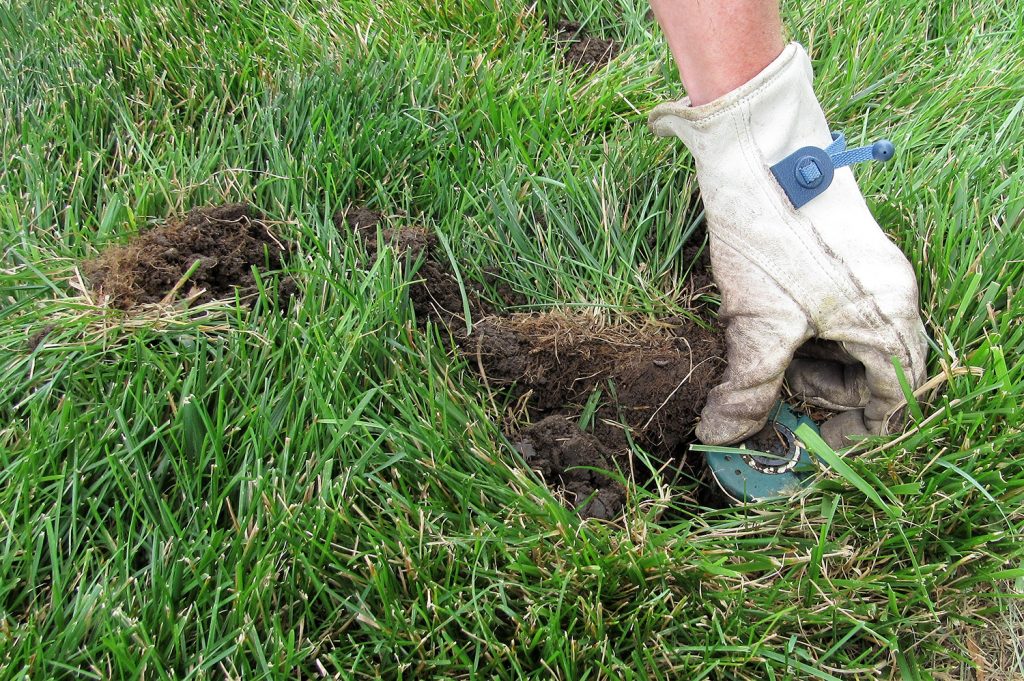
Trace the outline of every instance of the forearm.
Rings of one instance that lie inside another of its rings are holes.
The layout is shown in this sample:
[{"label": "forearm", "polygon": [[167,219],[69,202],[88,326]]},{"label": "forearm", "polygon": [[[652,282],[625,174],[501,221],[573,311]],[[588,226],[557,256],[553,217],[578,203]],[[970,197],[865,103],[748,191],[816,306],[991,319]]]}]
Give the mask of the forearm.
[{"label": "forearm", "polygon": [[778,0],[650,0],[653,11],[667,39],[692,105],[697,106],[710,102],[747,82],[782,53],[784,42]]}]

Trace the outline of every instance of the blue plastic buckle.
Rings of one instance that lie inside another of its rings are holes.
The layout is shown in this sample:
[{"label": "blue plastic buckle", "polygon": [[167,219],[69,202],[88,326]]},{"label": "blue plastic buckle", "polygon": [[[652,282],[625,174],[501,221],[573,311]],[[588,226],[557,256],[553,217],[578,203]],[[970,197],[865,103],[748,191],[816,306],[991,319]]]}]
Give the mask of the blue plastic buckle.
[{"label": "blue plastic buckle", "polygon": [[825,149],[810,146],[799,149],[771,167],[771,171],[795,208],[801,207],[822,193],[831,185],[836,168],[871,160],[882,162],[890,160],[894,154],[894,146],[889,140],[881,139],[868,146],[847,150],[845,138],[842,133],[832,132],[833,142]]}]

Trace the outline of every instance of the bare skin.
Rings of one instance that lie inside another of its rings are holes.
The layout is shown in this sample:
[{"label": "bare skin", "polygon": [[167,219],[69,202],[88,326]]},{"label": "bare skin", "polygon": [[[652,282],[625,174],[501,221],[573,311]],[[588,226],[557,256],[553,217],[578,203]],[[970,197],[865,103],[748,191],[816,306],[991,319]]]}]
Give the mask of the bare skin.
[{"label": "bare skin", "polygon": [[710,102],[746,83],[779,56],[785,46],[778,0],[650,0],[651,7],[666,37],[692,105],[697,106]]}]

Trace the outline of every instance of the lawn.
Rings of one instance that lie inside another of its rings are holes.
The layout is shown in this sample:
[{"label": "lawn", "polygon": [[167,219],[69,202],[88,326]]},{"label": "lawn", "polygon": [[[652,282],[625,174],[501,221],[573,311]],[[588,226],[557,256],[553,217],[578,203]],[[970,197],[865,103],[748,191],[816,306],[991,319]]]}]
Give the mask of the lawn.
[{"label": "lawn", "polygon": [[[703,221],[690,157],[680,143],[653,138],[645,123],[652,106],[682,94],[663,39],[641,0],[340,0],[232,0],[9,0],[0,14],[0,678],[391,678],[680,679],[1021,678],[1024,592],[1024,405],[1024,166],[1024,14],[998,0],[824,0],[784,4],[788,33],[808,46],[826,114],[854,147],[887,136],[897,145],[894,161],[855,170],[872,210],[916,269],[931,347],[928,388],[911,406],[904,432],[866,443],[789,502],[729,509],[704,502],[703,483],[633,443],[637,471],[621,471],[626,505],[609,520],[583,519],[528,467],[507,436],[528,417],[451,339],[470,332],[417,314],[414,296],[424,259],[388,246],[368,258],[367,239],[333,216],[354,206],[382,213],[382,227],[428,233],[469,311],[473,291],[500,313],[556,313],[602,332],[641,334],[669,319],[714,315],[715,292],[691,286]],[[249,201],[288,249],[283,273],[254,274],[254,296],[119,309],[92,288],[84,270],[101,251],[197,206]],[[589,67],[565,59],[556,24],[563,18],[618,46],[610,62]],[[594,427],[589,401],[579,421]]]}]

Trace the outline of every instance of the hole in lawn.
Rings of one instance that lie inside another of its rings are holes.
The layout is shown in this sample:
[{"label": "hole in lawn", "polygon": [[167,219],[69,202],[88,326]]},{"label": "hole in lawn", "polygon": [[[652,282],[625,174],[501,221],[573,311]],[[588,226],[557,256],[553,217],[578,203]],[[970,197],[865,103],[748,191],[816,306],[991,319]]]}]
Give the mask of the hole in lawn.
[{"label": "hole in lawn", "polygon": [[583,29],[580,24],[563,19],[557,22],[555,29],[555,40],[556,44],[562,52],[562,58],[567,65],[589,71],[598,69],[609,63],[619,53],[619,46],[614,40],[601,38],[593,36]]},{"label": "hole in lawn", "polygon": [[[419,322],[434,321],[449,330],[460,352],[498,404],[507,404],[502,428],[528,464],[584,516],[611,518],[619,513],[626,497],[623,485],[602,471],[619,471],[642,484],[649,477],[646,466],[632,459],[630,441],[650,454],[655,464],[668,464],[674,476],[697,481],[700,467],[687,452],[698,415],[724,367],[724,343],[719,329],[706,329],[688,319],[662,320],[661,325],[609,325],[581,314],[562,312],[497,314],[478,283],[464,281],[475,321],[472,333],[466,333],[458,284],[440,247],[435,249],[435,238],[419,228],[382,228],[379,234],[399,252],[424,259],[409,293]],[[372,257],[377,253],[377,222],[363,224],[364,211],[351,209],[335,218],[340,229],[347,225],[361,234]],[[514,303],[512,297],[498,290],[504,304]]]},{"label": "hole in lawn", "polygon": [[[140,304],[159,303],[170,295],[171,299],[187,299],[192,303],[203,303],[233,295],[236,289],[243,297],[258,292],[252,267],[262,271],[280,269],[290,246],[272,236],[262,215],[254,208],[243,202],[210,207],[193,208],[182,218],[170,218],[164,224],[145,231],[123,244],[110,247],[97,257],[83,263],[83,272],[94,290],[107,297],[114,307],[126,310]],[[294,293],[295,285],[289,278],[281,282],[279,293],[283,302]]]}]

